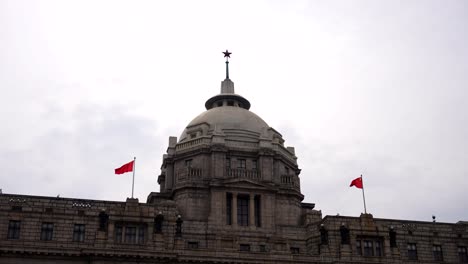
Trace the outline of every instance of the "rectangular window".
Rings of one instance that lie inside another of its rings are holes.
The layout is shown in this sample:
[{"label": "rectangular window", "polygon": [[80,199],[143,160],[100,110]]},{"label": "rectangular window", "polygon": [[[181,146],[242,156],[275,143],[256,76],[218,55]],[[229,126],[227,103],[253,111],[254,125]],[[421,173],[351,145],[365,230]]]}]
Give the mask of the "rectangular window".
[{"label": "rectangular window", "polygon": [[362,241],[358,240],[356,242],[356,251],[358,255],[362,255],[362,247],[361,242]]},{"label": "rectangular window", "polygon": [[375,255],[378,256],[382,256],[382,242],[380,241],[375,241]]},{"label": "rectangular window", "polygon": [[237,200],[237,219],[238,225],[243,226],[248,226],[249,224],[249,196],[247,195],[238,195]]},{"label": "rectangular window", "polygon": [[228,225],[232,225],[232,193],[226,193],[226,224]]},{"label": "rectangular window", "polygon": [[189,241],[187,245],[188,248],[191,249],[197,249],[199,248],[199,244],[198,242],[190,241]]},{"label": "rectangular window", "polygon": [[189,160],[185,160],[185,165],[187,168],[191,168],[192,166],[192,159],[187,159]]},{"label": "rectangular window", "polygon": [[254,204],[255,222],[255,226],[257,227],[261,227],[261,202],[260,195],[256,195],[254,198]]},{"label": "rectangular window", "polygon": [[146,235],[147,230],[146,225],[142,224],[128,223],[119,223],[121,224],[116,224],[115,229],[115,242],[118,243],[139,244],[143,244],[145,243]]},{"label": "rectangular window", "polygon": [[285,175],[289,175],[290,173],[290,171],[288,167],[285,167]]},{"label": "rectangular window", "polygon": [[125,229],[125,243],[135,244],[136,243],[137,231],[135,226],[126,226]]},{"label": "rectangular window", "polygon": [[42,222],[41,231],[40,240],[47,241],[53,240],[52,239],[53,235],[53,231],[54,225],[53,223],[45,222],[43,224]]},{"label": "rectangular window", "polygon": [[12,211],[19,212],[21,212],[22,211],[22,207],[20,206],[12,206]]},{"label": "rectangular window", "polygon": [[389,231],[390,243],[390,247],[392,247],[392,248],[397,246],[396,239],[396,233],[393,229],[393,228],[392,226],[392,230]]},{"label": "rectangular window", "polygon": [[408,259],[413,260],[417,260],[418,258],[417,252],[417,248],[415,243],[408,243],[407,245],[408,255]]},{"label": "rectangular window", "polygon": [[373,245],[373,241],[365,240],[364,241],[364,249],[363,247],[364,251],[363,252],[364,256],[374,256]]},{"label": "rectangular window", "polygon": [[226,168],[229,169],[231,168],[231,159],[230,158],[226,158]]},{"label": "rectangular window", "polygon": [[257,160],[253,160],[252,163],[252,170],[256,171],[258,168],[258,164]]},{"label": "rectangular window", "polygon": [[246,251],[246,252],[250,251],[250,244],[240,244],[240,251]]},{"label": "rectangular window", "polygon": [[10,219],[8,229],[8,233],[7,238],[10,239],[19,239],[20,235],[20,233],[21,221],[11,220]]},{"label": "rectangular window", "polygon": [[356,241],[356,253],[359,255],[367,257],[377,256],[379,257],[383,256],[382,246],[383,244],[383,238],[381,237],[358,237]]},{"label": "rectangular window", "polygon": [[239,159],[238,162],[239,162],[238,167],[240,169],[245,169],[246,167],[246,160],[244,159]]},{"label": "rectangular window", "polygon": [[138,227],[138,243],[140,244],[144,244],[145,242],[146,226],[142,225]]},{"label": "rectangular window", "polygon": [[458,248],[458,252],[459,262],[462,263],[468,263],[468,257],[467,248],[462,246],[459,246]]},{"label": "rectangular window", "polygon": [[266,245],[259,245],[259,251],[262,252],[266,252]]},{"label": "rectangular window", "polygon": [[115,228],[115,242],[118,243],[122,243],[123,228],[124,227],[120,225],[116,225]]},{"label": "rectangular window", "polygon": [[434,260],[437,261],[443,261],[443,256],[442,247],[439,245],[433,245],[433,252]]},{"label": "rectangular window", "polygon": [[73,234],[73,241],[76,242],[84,242],[85,238],[85,225],[83,224],[76,224],[74,225]]},{"label": "rectangular window", "polygon": [[300,249],[297,247],[291,247],[290,250],[292,254],[299,254],[300,253]]}]

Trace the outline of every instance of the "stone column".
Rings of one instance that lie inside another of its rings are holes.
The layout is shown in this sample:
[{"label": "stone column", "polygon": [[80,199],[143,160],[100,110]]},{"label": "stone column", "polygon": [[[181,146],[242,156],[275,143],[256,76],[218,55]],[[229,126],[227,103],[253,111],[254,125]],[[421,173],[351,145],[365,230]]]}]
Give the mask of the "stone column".
[{"label": "stone column", "polygon": [[249,197],[249,226],[254,227],[255,227],[255,207],[254,194],[250,194]]},{"label": "stone column", "polygon": [[237,193],[232,193],[232,224],[233,226],[237,226]]}]

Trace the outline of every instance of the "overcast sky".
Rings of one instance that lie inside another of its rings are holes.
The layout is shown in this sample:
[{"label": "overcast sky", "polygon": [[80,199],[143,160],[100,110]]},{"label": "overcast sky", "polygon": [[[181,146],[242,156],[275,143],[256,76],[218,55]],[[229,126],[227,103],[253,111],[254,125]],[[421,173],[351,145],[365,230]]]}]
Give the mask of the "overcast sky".
[{"label": "overcast sky", "polygon": [[192,119],[205,110],[204,102],[218,92],[225,72],[222,50],[231,50],[230,76],[237,92],[251,101],[253,111],[284,136],[287,146],[295,146],[301,173],[301,186],[306,202],[312,202],[325,215],[343,215],[358,216],[363,210],[361,190],[349,187],[350,181],[363,173],[368,211],[376,217],[431,221],[432,214],[442,223],[468,219],[468,1],[395,1],[43,1],[0,1],[0,188],[9,193],[114,200],[122,201],[131,195],[131,173],[114,176],[115,168],[137,157],[135,194],[143,203],[150,192],[159,190],[157,179],[169,136],[178,136]]}]

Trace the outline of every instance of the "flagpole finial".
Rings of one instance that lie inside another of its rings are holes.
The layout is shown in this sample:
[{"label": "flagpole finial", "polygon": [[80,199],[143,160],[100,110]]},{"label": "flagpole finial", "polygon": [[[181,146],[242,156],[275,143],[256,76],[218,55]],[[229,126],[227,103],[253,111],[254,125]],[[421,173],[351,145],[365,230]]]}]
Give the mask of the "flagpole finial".
[{"label": "flagpole finial", "polygon": [[226,79],[229,79],[229,67],[228,69],[230,55],[233,53],[229,52],[226,48],[226,51],[225,52],[221,52],[223,53],[225,58],[226,58]]}]

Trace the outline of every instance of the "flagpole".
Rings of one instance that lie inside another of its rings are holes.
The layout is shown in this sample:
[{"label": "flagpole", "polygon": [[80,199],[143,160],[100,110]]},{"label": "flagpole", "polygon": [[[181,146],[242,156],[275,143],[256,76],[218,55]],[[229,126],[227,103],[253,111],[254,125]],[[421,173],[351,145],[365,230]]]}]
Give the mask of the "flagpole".
[{"label": "flagpole", "polygon": [[365,214],[367,214],[366,205],[364,191],[364,184],[362,178],[362,173],[361,176],[362,188],[363,200],[364,204]]},{"label": "flagpole", "polygon": [[136,157],[134,157],[133,169],[133,173],[132,186],[132,193],[131,197],[133,200],[134,196],[134,185],[135,173]]}]

